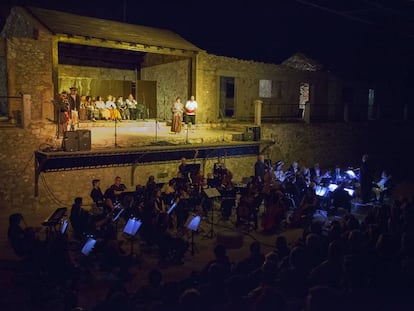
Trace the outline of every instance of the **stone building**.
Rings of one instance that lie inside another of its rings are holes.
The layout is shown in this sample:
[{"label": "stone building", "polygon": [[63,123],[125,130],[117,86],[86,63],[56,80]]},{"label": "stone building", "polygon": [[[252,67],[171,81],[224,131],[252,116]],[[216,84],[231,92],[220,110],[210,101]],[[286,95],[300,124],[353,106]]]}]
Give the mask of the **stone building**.
[{"label": "stone building", "polygon": [[[194,94],[200,104],[198,119],[202,123],[215,122],[221,117],[237,120],[253,120],[255,112],[254,101],[260,99],[263,103],[262,115],[264,120],[300,117],[301,90],[307,89],[308,106],[311,111],[309,118],[343,120],[343,109],[341,101],[341,81],[314,61],[301,54],[296,54],[281,64],[270,64],[212,55],[170,31],[122,23],[36,8],[13,7],[1,32],[0,70],[6,73],[0,83],[0,96],[15,96],[21,94],[30,94],[30,118],[33,122],[54,118],[52,100],[62,91],[77,85],[80,94],[93,96],[120,95],[126,96],[131,92],[146,106],[150,117],[169,120],[171,116],[170,105],[178,95],[185,99]],[[15,100],[10,100],[7,113],[12,116],[14,111],[24,111]]]},{"label": "stone building", "polygon": [[[389,154],[380,148],[378,137],[389,139],[388,146],[399,146],[399,141],[386,136],[391,132],[400,137],[399,133],[412,130],[410,125],[379,131],[385,135],[378,136],[379,130],[366,123],[335,123],[324,126],[311,121],[337,121],[368,120],[367,86],[354,85],[352,95],[343,96],[344,87],[350,87],[312,59],[298,53],[280,64],[270,64],[213,55],[194,45],[171,31],[98,19],[36,8],[13,7],[10,12],[0,35],[0,95],[0,112],[4,121],[0,122],[0,143],[3,149],[0,155],[0,206],[16,209],[30,208],[51,210],[57,205],[70,204],[74,196],[88,197],[91,179],[99,177],[108,185],[116,174],[143,184],[146,176],[156,170],[173,175],[177,162],[149,163],[132,173],[129,166],[84,169],[81,174],[77,171],[64,170],[36,176],[33,153],[44,144],[53,142],[56,114],[54,100],[60,92],[72,86],[78,87],[80,94],[95,96],[135,94],[138,101],[144,103],[150,118],[168,121],[171,117],[170,105],[178,95],[185,99],[194,94],[200,105],[196,120],[201,124],[214,124],[224,120],[228,123],[239,122],[256,125],[262,121],[262,150],[267,142],[275,143],[266,153],[272,160],[299,161],[309,165],[324,160],[327,165],[358,163],[362,151],[380,152],[383,163]],[[249,155],[241,161],[236,157],[228,160],[237,180],[250,175],[256,157]],[[32,189],[40,182],[40,195],[34,198]],[[302,122],[278,124],[280,120],[306,121]],[[262,117],[256,119],[259,105]],[[205,165],[212,167],[211,161]]]}]

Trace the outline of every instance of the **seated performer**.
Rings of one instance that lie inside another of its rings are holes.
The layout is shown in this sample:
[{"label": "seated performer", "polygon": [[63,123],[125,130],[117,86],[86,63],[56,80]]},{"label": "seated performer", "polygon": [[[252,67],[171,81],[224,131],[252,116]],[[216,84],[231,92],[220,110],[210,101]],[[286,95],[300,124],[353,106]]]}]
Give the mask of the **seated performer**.
[{"label": "seated performer", "polygon": [[215,181],[215,185],[216,187],[220,186],[223,175],[224,175],[225,165],[221,157],[218,157],[218,160],[215,164],[214,162],[213,171],[213,176]]},{"label": "seated performer", "polygon": [[114,184],[112,185],[106,190],[104,195],[105,199],[105,206],[110,210],[114,210],[121,202],[121,200],[120,195],[126,190],[126,186],[122,183],[121,182],[121,177],[117,176],[116,178],[115,176]]},{"label": "seated performer", "polygon": [[383,203],[384,197],[389,194],[392,188],[392,176],[385,170],[383,170],[381,174],[381,178],[379,181],[374,184],[373,189],[372,189],[375,194],[375,197],[378,202]]}]

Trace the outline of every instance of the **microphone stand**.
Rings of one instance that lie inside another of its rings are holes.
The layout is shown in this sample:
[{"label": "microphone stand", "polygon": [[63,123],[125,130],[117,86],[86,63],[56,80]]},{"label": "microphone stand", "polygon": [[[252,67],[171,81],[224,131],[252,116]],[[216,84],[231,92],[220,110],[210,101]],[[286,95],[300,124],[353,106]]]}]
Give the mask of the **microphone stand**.
[{"label": "microphone stand", "polygon": [[114,144],[115,148],[118,148],[119,147],[117,143],[117,121],[118,123],[117,118],[115,118],[114,134],[114,138],[115,142]]}]

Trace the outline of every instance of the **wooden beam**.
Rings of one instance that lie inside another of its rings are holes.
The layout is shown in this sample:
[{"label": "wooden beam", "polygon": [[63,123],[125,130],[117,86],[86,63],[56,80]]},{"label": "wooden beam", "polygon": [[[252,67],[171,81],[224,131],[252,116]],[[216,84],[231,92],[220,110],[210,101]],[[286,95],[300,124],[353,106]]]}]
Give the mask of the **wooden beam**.
[{"label": "wooden beam", "polygon": [[60,42],[64,42],[74,44],[86,45],[91,46],[125,50],[159,54],[182,56],[192,57],[198,53],[197,51],[189,51],[181,49],[172,49],[168,47],[164,47],[154,46],[128,42],[114,41],[98,38],[85,37],[79,36],[75,36],[63,34],[58,34],[55,38]]}]

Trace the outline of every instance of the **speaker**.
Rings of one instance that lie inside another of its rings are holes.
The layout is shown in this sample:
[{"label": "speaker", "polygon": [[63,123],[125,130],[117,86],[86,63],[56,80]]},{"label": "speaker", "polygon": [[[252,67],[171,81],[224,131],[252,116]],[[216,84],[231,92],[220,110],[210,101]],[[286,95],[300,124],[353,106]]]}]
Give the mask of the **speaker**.
[{"label": "speaker", "polygon": [[75,131],[66,131],[64,132],[63,143],[63,150],[66,151],[77,151],[79,150],[78,137],[78,133]]},{"label": "speaker", "polygon": [[253,140],[256,141],[260,141],[261,135],[261,128],[259,127],[253,127],[253,137],[254,135]]},{"label": "speaker", "polygon": [[89,130],[77,130],[78,136],[79,151],[90,151],[91,149],[91,131]]},{"label": "speaker", "polygon": [[254,137],[254,133],[252,132],[245,132],[247,133],[243,133],[243,141],[253,141]]}]

